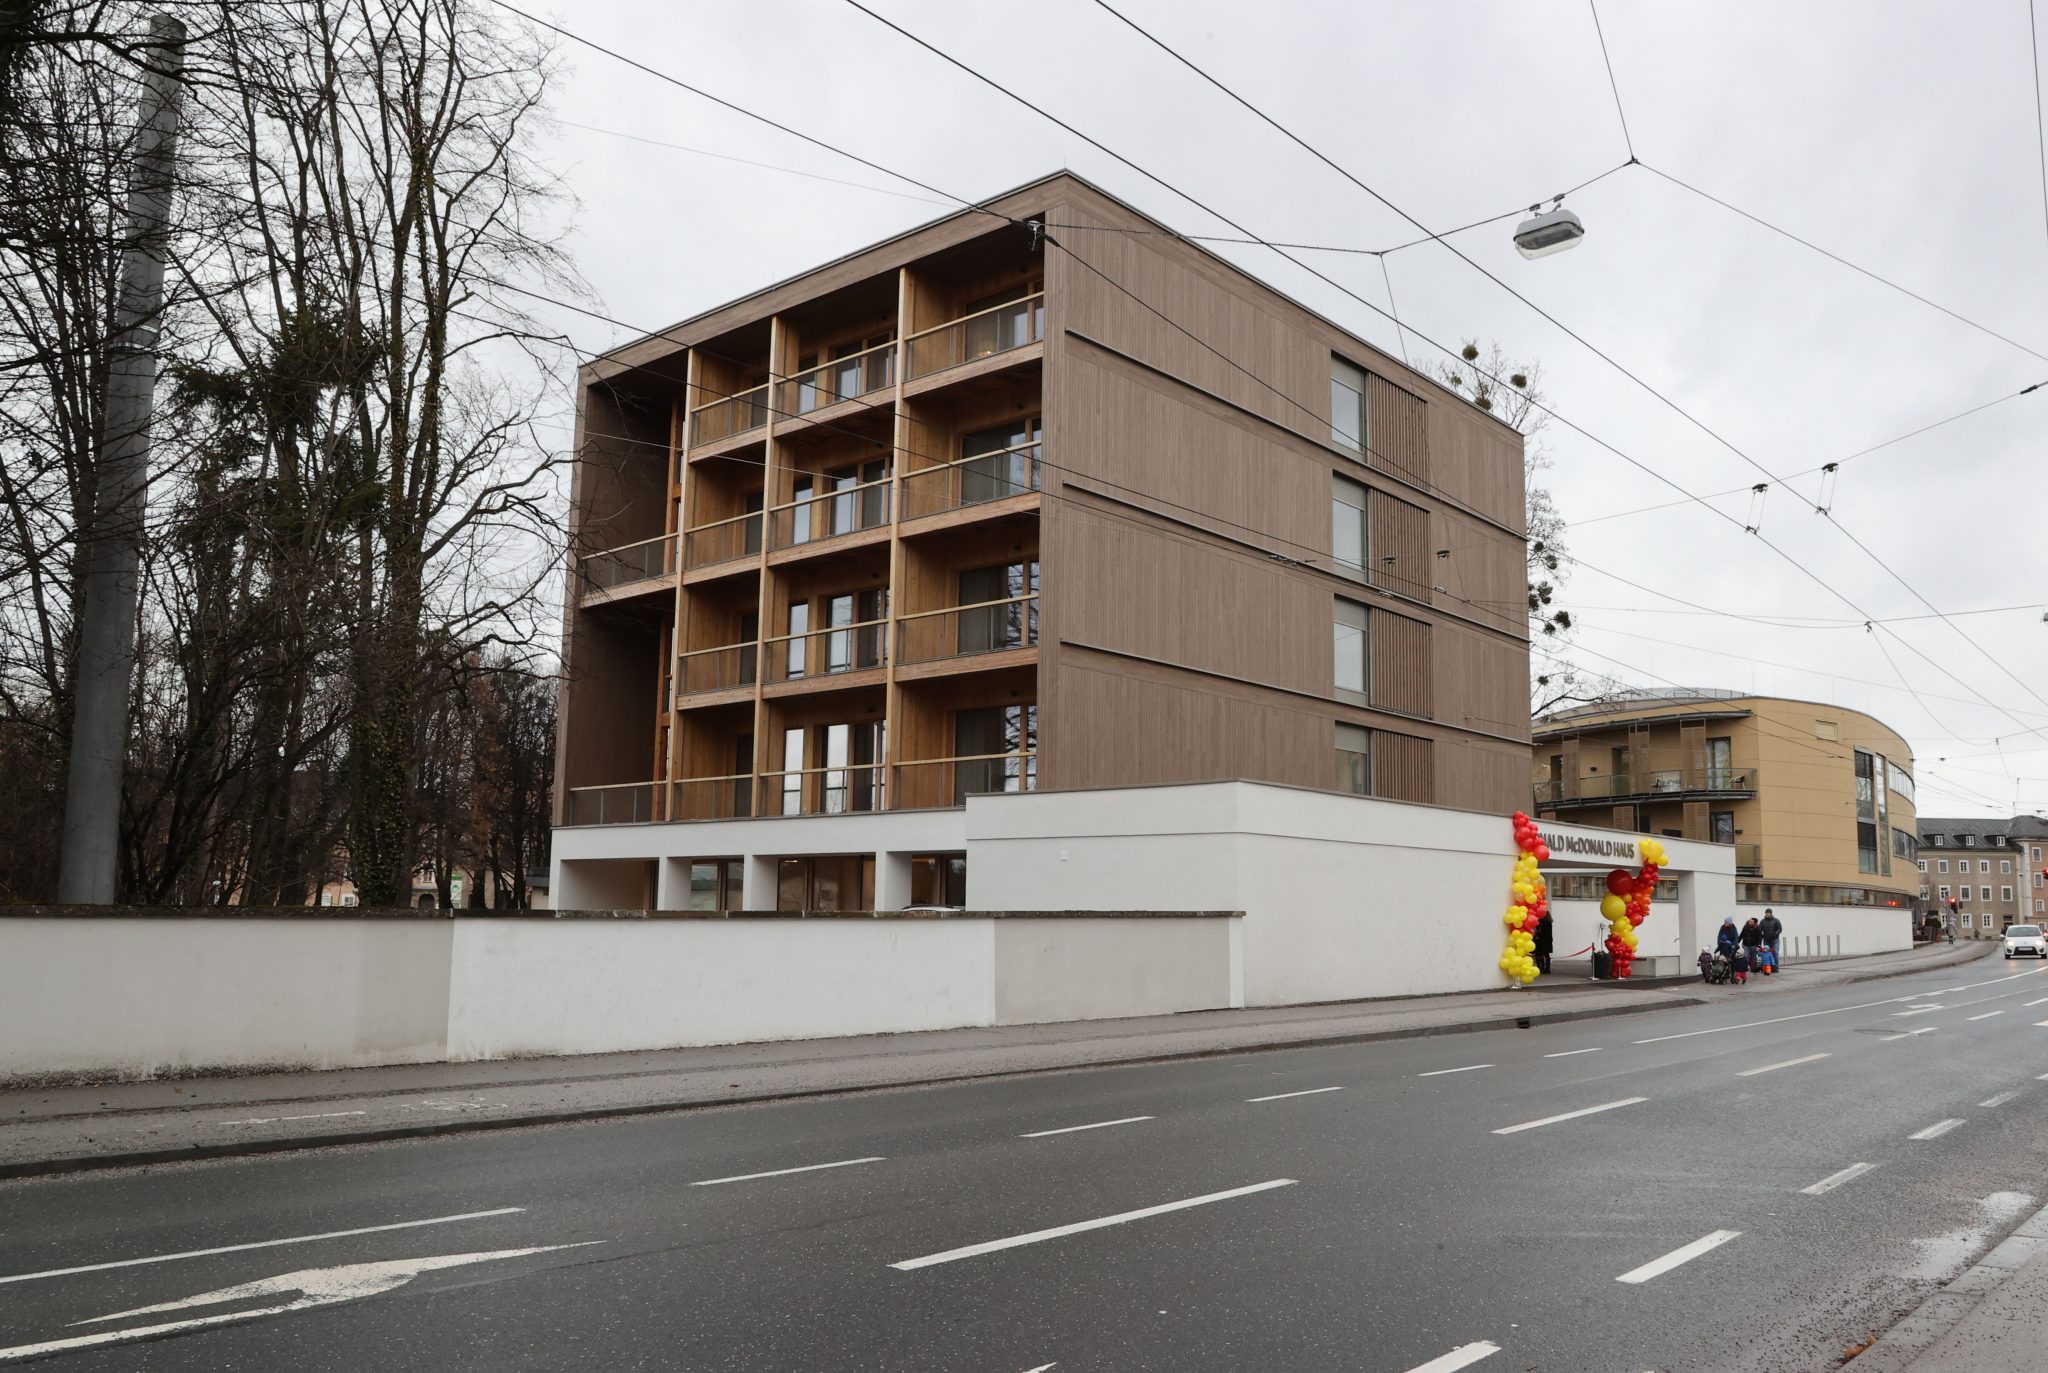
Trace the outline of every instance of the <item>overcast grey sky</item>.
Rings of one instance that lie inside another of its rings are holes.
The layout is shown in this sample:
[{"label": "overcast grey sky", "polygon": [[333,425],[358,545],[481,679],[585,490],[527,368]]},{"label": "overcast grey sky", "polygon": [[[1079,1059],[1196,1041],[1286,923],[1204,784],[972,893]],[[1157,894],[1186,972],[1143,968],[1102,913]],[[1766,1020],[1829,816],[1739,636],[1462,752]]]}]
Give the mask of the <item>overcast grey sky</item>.
[{"label": "overcast grey sky", "polygon": [[[1699,614],[1580,566],[1567,585],[1585,663],[1638,684],[1727,687],[1837,702],[1876,714],[1913,741],[1923,813],[2048,810],[2048,633],[2041,547],[2048,389],[1845,464],[1832,498],[1838,529],[1814,512],[1815,475],[1771,485],[1761,533],[1874,617],[1928,615],[1927,607],[1854,545],[1851,533],[1943,612],[2027,606],[1955,619],[2012,677],[1934,617],[1867,632],[1852,608],[1742,532],[1758,471],[1435,243],[1387,259],[1403,321],[1437,340],[1490,339],[1542,363],[1554,410],[1696,493],[1720,492],[1734,525],[1695,505],[1603,520],[1677,495],[1598,444],[1554,422],[1549,483],[1571,529],[1570,550],[1594,567],[1723,612],[1801,620],[1795,628]],[[2048,354],[2048,255],[2027,0],[1799,0],[1690,5],[1605,0],[1600,12],[1637,157]],[[1464,252],[1667,395],[1775,475],[1790,476],[2047,379],[2048,366],[1633,166],[1570,198],[1589,232],[1577,250],[1532,263],[1517,256],[1503,224],[1457,236]],[[1261,0],[1113,0],[1129,14],[1436,231],[1528,204],[1623,163],[1628,156],[1586,0]],[[922,192],[747,120],[568,42],[550,160],[581,202],[572,249],[609,312],[651,330],[945,212]],[[1207,215],[891,33],[841,0],[752,0],[735,5],[590,0],[538,12],[594,40],[950,193],[982,197],[1065,165],[1185,233],[1230,233]],[[1086,0],[870,0],[874,8],[1270,239],[1382,248],[1416,236],[1409,226]],[[1224,255],[1395,354],[1401,344],[1384,318],[1254,245]],[[1313,264],[1368,300],[1387,303],[1375,258],[1309,253]],[[586,349],[621,341],[623,333],[565,315],[563,323]]]}]

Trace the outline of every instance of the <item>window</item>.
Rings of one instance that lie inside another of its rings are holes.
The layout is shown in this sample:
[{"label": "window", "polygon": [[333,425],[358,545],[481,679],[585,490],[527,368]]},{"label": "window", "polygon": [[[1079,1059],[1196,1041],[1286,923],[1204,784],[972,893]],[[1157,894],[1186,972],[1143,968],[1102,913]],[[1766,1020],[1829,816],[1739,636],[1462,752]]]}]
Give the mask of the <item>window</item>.
[{"label": "window", "polygon": [[1879,870],[1877,828],[1874,823],[1860,822],[1856,825],[1859,872],[1876,874]]},{"label": "window", "polygon": [[1035,790],[1036,760],[1036,704],[963,709],[954,713],[955,756],[966,761],[954,763],[954,805],[961,805],[970,794]]},{"label": "window", "polygon": [[2044,884],[2044,876],[2041,871],[2037,870],[2032,873],[2031,883],[2033,887],[2037,890],[2041,889]]},{"label": "window", "polygon": [[1894,857],[1909,861],[1917,858],[1918,841],[1916,836],[1906,831],[1895,828],[1892,831],[1892,852]]},{"label": "window", "polygon": [[690,866],[690,881],[687,909],[694,911],[727,911],[743,909],[744,861],[738,858],[693,859]]},{"label": "window", "polygon": [[2033,902],[2034,910],[2037,914],[2044,912],[2044,909],[2048,909],[2048,901],[2038,898]]},{"label": "window", "polygon": [[1980,873],[1988,874],[1991,870],[1990,859],[1979,859],[1979,869]]},{"label": "window", "polygon": [[[358,905],[358,896],[354,893],[346,893],[340,899],[340,904],[344,907],[354,907]],[[2036,902],[2038,908],[2040,903]]]},{"label": "window", "polygon": [[1938,893],[1940,898],[1945,901],[1950,897],[1951,889],[1949,885],[1943,884],[1938,887]]},{"label": "window", "polygon": [[1362,453],[1367,449],[1367,380],[1364,370],[1333,354],[1331,364],[1331,439],[1334,444]]},{"label": "window", "polygon": [[964,854],[918,854],[911,857],[911,906],[945,906],[964,907],[966,903],[966,858]]},{"label": "window", "polygon": [[2001,897],[2001,901],[2010,904],[2014,899],[2014,888],[2008,884],[2000,887]]},{"label": "window", "polygon": [[1039,489],[1039,450],[1042,437],[1041,419],[1034,417],[963,436],[960,472],[960,505],[983,503]]},{"label": "window", "polygon": [[2000,870],[2001,874],[2010,874],[2012,871],[2012,864],[2010,859],[2000,859]]},{"label": "window", "polygon": [[863,911],[873,908],[874,856],[846,856],[787,858],[779,859],[776,910],[785,913]]},{"label": "window", "polygon": [[2037,845],[2032,847],[2031,852],[2031,860],[2037,863],[2041,861],[2042,857],[2042,848]]},{"label": "window", "polygon": [[781,787],[782,815],[802,814],[803,770],[805,758],[805,729],[788,727],[785,731],[785,743],[782,764]]},{"label": "window", "polygon": [[1958,842],[1961,847],[1974,847],[1976,843],[1976,836],[1969,834],[1958,835]]},{"label": "window", "polygon": [[1925,873],[1929,870],[1927,860],[1919,860],[1917,865],[1920,872]]},{"label": "window", "polygon": [[1979,899],[1988,902],[1991,898],[1991,888],[1988,886],[1979,886]]},{"label": "window", "polygon": [[1712,842],[1723,844],[1733,844],[1735,840],[1735,816],[1733,811],[1716,811],[1710,813],[1710,838]]},{"label": "window", "polygon": [[1334,570],[1346,575],[1364,579],[1369,544],[1367,517],[1367,487],[1343,477],[1333,475],[1332,513],[1333,527],[1332,541]]},{"label": "window", "polygon": [[821,502],[814,506],[824,517],[810,532],[812,538],[823,538],[889,523],[889,462],[884,458],[837,469],[826,474],[823,483],[825,490],[835,493],[829,502]]},{"label": "window", "polygon": [[1335,725],[1336,755],[1336,790],[1361,796],[1370,794],[1370,731],[1365,728],[1340,722]]},{"label": "window", "polygon": [[1949,872],[1949,864],[1947,858],[1937,860],[1937,866],[1940,873],[1945,874]]},{"label": "window", "polygon": [[956,652],[961,655],[1030,646],[1038,642],[1038,603],[1034,598],[1039,590],[1039,562],[1033,559],[962,571],[958,575],[958,604],[964,608],[957,617]]},{"label": "window", "polygon": [[785,642],[785,675],[791,679],[803,678],[806,671],[806,635],[810,628],[810,607],[808,602],[792,601],[787,610],[786,633],[790,636]]},{"label": "window", "polygon": [[1962,912],[1959,917],[1961,928],[1968,929],[1973,928],[1973,917],[1971,913],[1967,912]]},{"label": "window", "polygon": [[1340,598],[1335,601],[1333,618],[1334,630],[1335,693],[1341,699],[1362,705],[1367,703],[1368,637],[1368,612],[1365,606]]}]

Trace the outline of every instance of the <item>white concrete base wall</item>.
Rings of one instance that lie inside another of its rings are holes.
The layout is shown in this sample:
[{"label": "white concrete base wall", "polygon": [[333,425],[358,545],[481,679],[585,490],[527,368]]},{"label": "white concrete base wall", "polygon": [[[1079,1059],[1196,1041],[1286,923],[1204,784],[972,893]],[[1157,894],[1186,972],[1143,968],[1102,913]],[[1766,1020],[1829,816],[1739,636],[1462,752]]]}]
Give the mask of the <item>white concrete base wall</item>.
[{"label": "white concrete base wall", "polygon": [[199,1070],[332,1068],[534,1055],[577,1054],[1156,1014],[1233,1006],[1242,984],[1236,917],[949,916],[933,918],[647,918],[357,917],[249,918],[168,916],[0,918],[0,1082],[45,1076],[142,1077]]},{"label": "white concrete base wall", "polygon": [[[1829,956],[1851,956],[1911,949],[1913,913],[1907,908],[1833,906],[1793,906],[1773,904],[1771,908],[1785,928],[1780,950],[1788,957]],[[1738,909],[1738,925],[1752,916],[1760,919],[1765,907],[1746,904]]]}]

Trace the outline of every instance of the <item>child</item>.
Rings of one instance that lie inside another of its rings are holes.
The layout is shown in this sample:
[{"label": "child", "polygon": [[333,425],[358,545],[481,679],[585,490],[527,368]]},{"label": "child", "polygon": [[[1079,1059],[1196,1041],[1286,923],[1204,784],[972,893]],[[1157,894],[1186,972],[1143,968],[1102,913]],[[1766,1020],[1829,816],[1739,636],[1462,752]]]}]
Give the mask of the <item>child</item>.
[{"label": "child", "polygon": [[1738,947],[1737,951],[1731,956],[1731,962],[1734,983],[1745,986],[1751,960],[1747,951]]}]

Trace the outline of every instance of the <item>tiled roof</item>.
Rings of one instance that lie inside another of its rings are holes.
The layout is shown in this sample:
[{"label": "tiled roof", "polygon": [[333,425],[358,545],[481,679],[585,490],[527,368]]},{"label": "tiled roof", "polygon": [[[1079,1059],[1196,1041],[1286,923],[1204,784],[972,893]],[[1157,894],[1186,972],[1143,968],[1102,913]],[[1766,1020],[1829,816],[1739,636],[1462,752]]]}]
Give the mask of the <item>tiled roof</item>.
[{"label": "tiled roof", "polygon": [[1943,846],[1956,846],[1963,836],[1971,836],[1978,844],[1990,847],[2003,847],[1986,843],[1993,837],[2016,840],[2048,839],[2048,818],[2029,815],[2007,818],[1951,818],[1920,816],[1917,820],[1917,830],[1921,842],[1932,844],[1938,835]]}]

